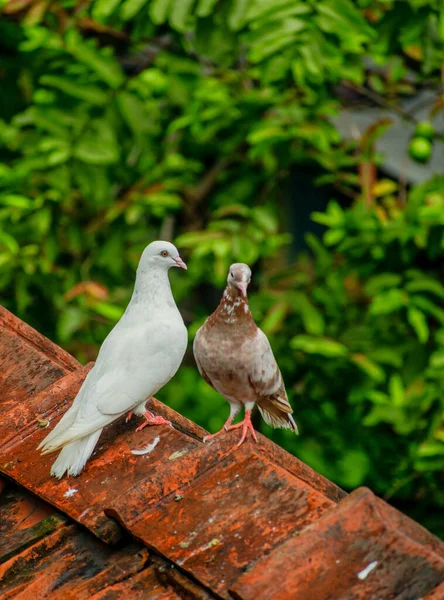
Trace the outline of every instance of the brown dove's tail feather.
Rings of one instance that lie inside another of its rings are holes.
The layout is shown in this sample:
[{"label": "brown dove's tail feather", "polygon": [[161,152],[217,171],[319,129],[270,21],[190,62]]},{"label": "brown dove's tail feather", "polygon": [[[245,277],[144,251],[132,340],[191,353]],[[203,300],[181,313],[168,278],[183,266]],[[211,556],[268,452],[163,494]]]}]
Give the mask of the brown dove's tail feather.
[{"label": "brown dove's tail feather", "polygon": [[280,428],[291,429],[297,434],[299,433],[297,426],[291,414],[286,412],[282,412],[277,409],[271,404],[265,408],[258,405],[258,408],[262,416],[266,423],[275,428]]},{"label": "brown dove's tail feather", "polygon": [[63,476],[65,472],[69,475],[77,476],[80,473],[93,452],[102,431],[100,428],[99,430],[74,441],[63,447],[56,460],[53,464],[51,470],[51,474],[59,479]]}]

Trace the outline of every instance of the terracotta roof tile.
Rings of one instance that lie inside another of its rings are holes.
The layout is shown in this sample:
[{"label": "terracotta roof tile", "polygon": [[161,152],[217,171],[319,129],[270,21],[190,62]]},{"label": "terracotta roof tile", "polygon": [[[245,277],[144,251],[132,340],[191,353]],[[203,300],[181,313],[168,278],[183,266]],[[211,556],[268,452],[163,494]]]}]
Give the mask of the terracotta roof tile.
[{"label": "terracotta roof tile", "polygon": [[[0,553],[0,593],[2,600],[29,600],[32,596],[38,600],[46,598],[53,600],[88,600],[92,598],[133,600],[140,598],[154,600],[180,600],[186,591],[190,597],[207,600],[211,597],[193,582],[184,580],[183,576],[168,577],[167,573],[172,566],[160,559],[151,558],[147,549],[133,541],[120,549],[115,549],[95,538],[92,534],[69,521],[49,505],[32,496],[27,492],[10,486],[1,498],[0,513],[2,548],[8,545],[8,553]],[[17,534],[27,535],[20,541]]]},{"label": "terracotta roof tile", "polygon": [[339,504],[336,509],[326,514],[304,531],[302,535],[290,539],[279,547],[276,552],[261,560],[234,585],[232,591],[235,598],[242,600],[252,598],[256,600],[303,600],[319,598],[331,598],[361,600],[385,598],[420,599],[444,580],[444,555],[442,545],[419,525],[409,520],[407,535],[397,519],[392,518],[395,511],[373,495],[368,489],[360,488]]},{"label": "terracotta roof tile", "polygon": [[0,364],[2,368],[2,376],[0,380],[0,419],[3,419],[3,414],[8,411],[12,403],[26,400],[60,378],[66,373],[77,369],[80,365],[74,358],[21,321],[17,319],[5,309],[0,306]]},{"label": "terracotta roof tile", "polygon": [[28,547],[65,523],[66,519],[51,506],[32,496],[23,490],[13,490],[7,489],[0,498],[0,565],[17,553]]},{"label": "terracotta roof tile", "polygon": [[259,548],[261,554],[266,553],[289,536],[295,535],[336,505],[333,501],[286,471],[265,460],[247,445],[227,454],[212,468],[204,471],[190,483],[185,483],[152,507],[142,499],[134,506],[132,496],[120,508],[108,511],[139,539],[188,571],[208,587],[227,598],[227,590],[251,563],[257,559]]},{"label": "terracotta roof tile", "polygon": [[[153,410],[171,420],[175,427],[148,427],[136,434],[135,423],[116,422],[104,431],[97,449],[80,476],[58,481],[48,475],[54,455],[42,457],[35,448],[48,432],[40,426],[49,420],[52,426],[69,407],[90,366],[84,367],[3,309],[0,313],[0,357],[3,377],[0,392],[6,400],[0,407],[0,423],[4,433],[0,447],[0,472],[48,503],[43,504],[26,493],[8,501],[9,492],[3,492],[0,510],[6,511],[13,533],[0,543],[5,562],[6,598],[43,594],[56,598],[190,598],[326,600],[444,599],[441,583],[444,578],[444,545],[434,536],[366,490],[357,490],[347,497],[343,491],[261,435],[258,444],[248,443],[237,449],[234,438],[229,433],[208,446],[201,443],[204,430],[155,400]],[[148,455],[134,456],[130,450],[152,444],[158,436],[158,443]],[[118,550],[105,545],[101,540],[114,544],[120,540]],[[96,536],[76,526],[73,521],[84,525]],[[25,515],[35,503],[35,517]],[[74,521],[62,518],[60,510]]]}]

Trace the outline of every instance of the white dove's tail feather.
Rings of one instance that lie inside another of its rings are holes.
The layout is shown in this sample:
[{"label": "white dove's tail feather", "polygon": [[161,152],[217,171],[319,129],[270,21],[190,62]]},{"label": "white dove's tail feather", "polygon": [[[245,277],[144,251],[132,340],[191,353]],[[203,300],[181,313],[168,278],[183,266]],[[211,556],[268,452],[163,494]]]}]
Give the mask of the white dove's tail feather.
[{"label": "white dove's tail feather", "polygon": [[102,431],[102,428],[93,433],[68,444],[62,449],[52,466],[51,470],[51,474],[59,479],[65,474],[76,476],[80,473],[93,452]]},{"label": "white dove's tail feather", "polygon": [[60,436],[67,432],[73,424],[77,415],[77,410],[73,407],[68,410],[56,426],[40,443],[36,449],[45,449],[50,446],[51,446],[55,439]]},{"label": "white dove's tail feather", "polygon": [[257,406],[262,416],[266,423],[275,428],[280,428],[291,429],[297,434],[299,433],[297,426],[291,414],[287,413],[276,414],[268,411],[260,406]]}]

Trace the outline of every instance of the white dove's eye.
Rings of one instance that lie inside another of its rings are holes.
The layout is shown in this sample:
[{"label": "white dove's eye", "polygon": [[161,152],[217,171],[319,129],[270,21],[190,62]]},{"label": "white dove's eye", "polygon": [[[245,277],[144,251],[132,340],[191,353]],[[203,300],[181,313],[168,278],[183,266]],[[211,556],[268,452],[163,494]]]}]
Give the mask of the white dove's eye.
[{"label": "white dove's eye", "polygon": [[231,272],[230,271],[230,276],[233,277],[234,277],[233,273]]},{"label": "white dove's eye", "polygon": [[164,250],[165,251],[161,251],[161,253],[160,253],[162,257],[167,257],[169,255],[168,251]]}]

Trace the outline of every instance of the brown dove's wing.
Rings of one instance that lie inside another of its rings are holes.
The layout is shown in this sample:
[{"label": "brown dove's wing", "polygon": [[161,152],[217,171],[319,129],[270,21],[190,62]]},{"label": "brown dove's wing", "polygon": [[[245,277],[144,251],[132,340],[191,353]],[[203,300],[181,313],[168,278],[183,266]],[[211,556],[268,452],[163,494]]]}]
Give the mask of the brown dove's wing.
[{"label": "brown dove's wing", "polygon": [[298,434],[298,430],[296,424],[292,416],[293,410],[288,400],[283,380],[268,339],[264,333],[259,329],[257,329],[257,339],[253,342],[257,348],[256,355],[251,373],[249,377],[250,383],[258,396],[257,403],[259,409],[265,421],[272,426],[292,429]]},{"label": "brown dove's wing", "polygon": [[201,327],[197,332],[193,344],[193,352],[196,363],[200,374],[207,384],[214,388],[214,386],[207,374],[204,370],[199,360],[199,356],[200,346],[199,340],[201,331]]}]

